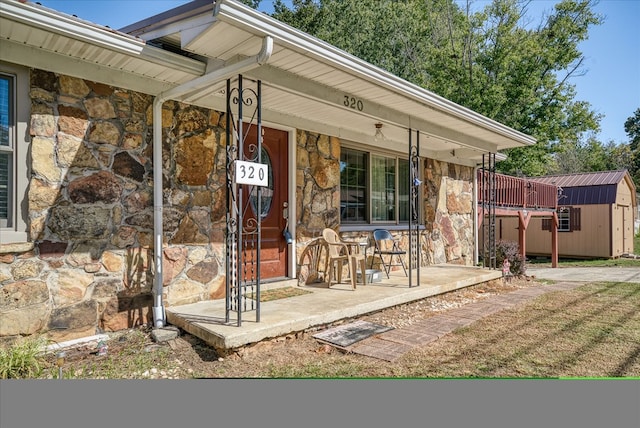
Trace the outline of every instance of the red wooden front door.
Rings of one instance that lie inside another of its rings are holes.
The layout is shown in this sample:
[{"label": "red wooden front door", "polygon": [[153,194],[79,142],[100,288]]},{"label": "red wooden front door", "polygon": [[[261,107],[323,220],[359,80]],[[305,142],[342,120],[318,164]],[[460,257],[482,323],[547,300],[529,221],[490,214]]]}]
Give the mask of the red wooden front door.
[{"label": "red wooden front door", "polygon": [[[288,250],[286,241],[283,235],[283,231],[286,226],[285,209],[288,203],[288,133],[284,131],[263,127],[262,156],[262,163],[269,165],[269,185],[261,189],[261,241],[260,264],[260,279],[268,279],[286,277],[288,262]],[[257,216],[257,203],[249,201],[249,207],[244,218],[244,223],[255,220]],[[247,133],[246,141],[256,141],[257,126],[251,126]]]}]

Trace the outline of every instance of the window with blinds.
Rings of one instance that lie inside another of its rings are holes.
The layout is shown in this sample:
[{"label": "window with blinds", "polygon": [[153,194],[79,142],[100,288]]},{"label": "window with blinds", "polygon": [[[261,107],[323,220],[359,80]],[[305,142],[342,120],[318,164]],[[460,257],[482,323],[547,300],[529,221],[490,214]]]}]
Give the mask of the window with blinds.
[{"label": "window with blinds", "polygon": [[387,223],[396,224],[409,221],[409,160],[394,156],[379,154],[374,154],[349,148],[343,148],[341,152],[340,164],[341,176],[341,222],[366,224],[371,223]]},{"label": "window with blinds", "polygon": [[0,227],[10,227],[12,224],[12,214],[13,176],[14,154],[15,141],[13,137],[15,124],[15,117],[14,108],[15,104],[14,93],[14,79],[11,75],[0,74]]}]

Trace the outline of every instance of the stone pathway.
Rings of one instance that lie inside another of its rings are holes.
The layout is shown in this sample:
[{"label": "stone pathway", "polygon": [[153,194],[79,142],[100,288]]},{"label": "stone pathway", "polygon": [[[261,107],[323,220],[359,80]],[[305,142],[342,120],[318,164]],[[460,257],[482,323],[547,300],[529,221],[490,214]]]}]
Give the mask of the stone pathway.
[{"label": "stone pathway", "polygon": [[560,282],[555,284],[522,289],[474,302],[466,305],[426,319],[406,327],[394,329],[360,341],[343,349],[351,352],[392,362],[416,347],[425,345],[434,341],[460,327],[467,326],[487,316],[532,300],[541,295],[549,292],[570,290],[584,284],[584,282]]}]

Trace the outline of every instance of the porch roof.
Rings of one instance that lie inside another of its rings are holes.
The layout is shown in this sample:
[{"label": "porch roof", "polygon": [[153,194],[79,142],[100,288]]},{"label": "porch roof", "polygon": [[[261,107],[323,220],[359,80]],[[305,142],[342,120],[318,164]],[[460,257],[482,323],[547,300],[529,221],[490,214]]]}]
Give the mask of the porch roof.
[{"label": "porch roof", "polygon": [[[368,145],[404,152],[408,150],[408,129],[420,131],[421,155],[471,165],[478,163],[482,154],[535,143],[535,139],[397,77],[333,46],[287,25],[234,0],[197,0],[116,31],[29,3],[0,0],[3,4],[0,25],[3,47],[0,51],[1,59],[99,81],[155,95],[215,70],[256,54],[266,36],[273,38],[273,52],[268,63],[244,73],[246,77],[263,80],[263,121],[326,134]],[[179,100],[219,110],[225,109],[224,81]],[[384,142],[375,143],[373,138],[377,121],[383,123]]]}]

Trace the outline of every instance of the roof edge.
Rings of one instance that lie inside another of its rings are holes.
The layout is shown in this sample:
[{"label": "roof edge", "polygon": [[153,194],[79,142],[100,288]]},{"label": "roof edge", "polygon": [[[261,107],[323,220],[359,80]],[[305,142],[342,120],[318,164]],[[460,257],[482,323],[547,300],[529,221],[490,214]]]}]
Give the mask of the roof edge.
[{"label": "roof edge", "polygon": [[203,74],[206,66],[204,63],[149,45],[143,40],[134,36],[126,34],[112,28],[89,22],[77,17],[53,10],[31,2],[24,3],[6,0],[0,0],[2,4],[2,18],[9,19],[33,27],[41,28],[68,38],[112,50],[120,53],[137,57],[143,57],[147,60],[156,64],[160,64],[170,67],[176,67],[188,72],[198,75]]},{"label": "roof edge", "polygon": [[214,16],[221,21],[246,29],[261,36],[270,35],[277,41],[285,45],[304,52],[326,62],[332,62],[337,67],[355,74],[359,74],[369,80],[374,81],[383,86],[450,115],[507,137],[524,145],[532,145],[536,143],[536,138],[507,126],[407,81],[330,44],[279,21],[266,14],[258,11],[235,0],[217,0],[215,3]]},{"label": "roof edge", "polygon": [[118,31],[136,36],[145,32],[150,31],[157,27],[184,19],[188,19],[207,12],[213,9],[215,0],[194,0],[190,2],[176,7],[156,15],[128,25],[119,29]]}]

